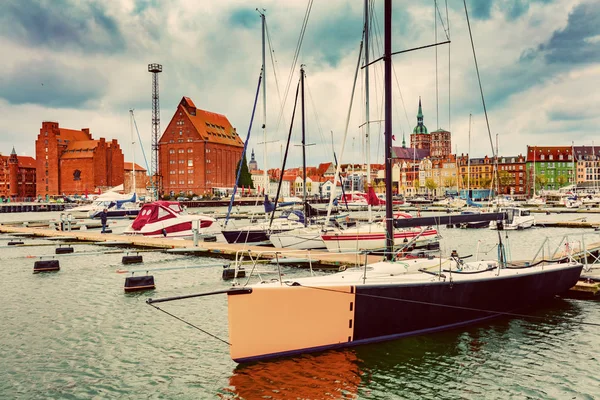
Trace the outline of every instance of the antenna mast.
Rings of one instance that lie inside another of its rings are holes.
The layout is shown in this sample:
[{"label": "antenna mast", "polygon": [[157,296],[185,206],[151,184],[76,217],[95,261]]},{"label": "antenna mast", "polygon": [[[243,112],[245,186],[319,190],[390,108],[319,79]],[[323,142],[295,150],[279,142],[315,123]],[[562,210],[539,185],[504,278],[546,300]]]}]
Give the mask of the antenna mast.
[{"label": "antenna mast", "polygon": [[162,72],[162,64],[148,64],[148,71],[152,73],[152,142],[151,165],[152,187],[154,199],[158,200],[160,191],[161,193],[161,178],[159,166],[159,150],[160,122],[159,90],[159,85],[158,74]]}]

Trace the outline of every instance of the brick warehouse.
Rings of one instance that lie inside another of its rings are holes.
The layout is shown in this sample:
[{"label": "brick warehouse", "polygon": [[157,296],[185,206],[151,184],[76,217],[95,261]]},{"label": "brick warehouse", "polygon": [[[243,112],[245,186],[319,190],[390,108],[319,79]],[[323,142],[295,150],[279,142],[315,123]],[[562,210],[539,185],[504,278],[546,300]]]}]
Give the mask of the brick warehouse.
[{"label": "brick warehouse", "polygon": [[58,122],[44,121],[36,142],[37,192],[39,196],[70,194],[82,194],[100,191],[122,184],[124,180],[124,157],[117,140],[107,141],[103,138],[96,140],[92,139],[89,129],[76,130],[60,128]]},{"label": "brick warehouse", "polygon": [[13,149],[10,156],[4,156],[0,154],[0,197],[5,198],[10,198],[14,200],[21,200],[29,198],[34,198],[36,195],[36,161],[32,157],[24,156],[18,156],[14,148]]},{"label": "brick warehouse", "polygon": [[236,168],[241,158],[243,149],[243,142],[227,118],[223,115],[198,109],[190,98],[184,96],[179,104],[175,113],[160,139],[159,144],[159,151],[160,173],[162,177],[163,194],[210,194],[213,187],[234,187],[236,176]]}]

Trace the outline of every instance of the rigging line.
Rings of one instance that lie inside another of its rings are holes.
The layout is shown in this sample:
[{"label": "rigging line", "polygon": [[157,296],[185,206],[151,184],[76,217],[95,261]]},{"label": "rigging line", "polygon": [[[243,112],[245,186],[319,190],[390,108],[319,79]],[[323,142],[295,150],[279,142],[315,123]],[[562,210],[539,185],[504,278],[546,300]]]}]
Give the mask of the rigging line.
[{"label": "rigging line", "polygon": [[[333,187],[335,193],[337,183],[340,179],[341,165],[343,159],[344,153],[349,127],[351,113],[355,92],[358,75],[360,68],[361,59],[363,47],[363,40],[360,41],[359,51],[351,94],[350,103],[346,119],[344,135],[342,142],[342,146],[340,154],[340,158],[337,162],[336,171],[334,176]],[[331,194],[328,206],[327,218],[325,219],[329,220],[331,216],[331,211],[333,204],[335,196]],[[363,30],[363,39],[364,37],[364,28]],[[342,186],[342,193],[343,191],[343,184]],[[334,154],[335,157],[335,151]]]},{"label": "rigging line", "polygon": [[216,339],[228,345],[229,347],[232,344],[223,339],[207,331],[202,329],[195,325],[171,313],[166,311],[155,305],[150,303],[147,303],[151,306],[160,311],[196,329],[207,335]]},{"label": "rigging line", "polygon": [[248,129],[247,135],[244,144],[240,161],[238,165],[238,169],[235,183],[233,189],[231,198],[228,207],[228,209],[225,221],[222,228],[226,228],[227,224],[229,220],[235,197],[238,187],[242,169],[242,164],[244,161],[247,148],[250,138],[257,105],[261,86],[264,69],[261,66],[261,71],[259,77],[256,91],[254,103],[249,124]]},{"label": "rigging line", "polygon": [[[265,18],[265,27],[267,39],[268,44],[270,52],[270,56],[272,63],[274,77],[278,96],[280,107],[283,108],[283,104],[281,96],[281,93],[279,85],[276,65],[278,65],[277,61],[274,57],[274,49],[273,49],[267,22]],[[283,123],[286,124],[285,117],[283,118]],[[278,127],[277,125],[276,130],[277,132]]]},{"label": "rigging line", "polygon": [[280,195],[286,163],[288,155],[293,128],[294,120],[297,106],[297,102],[299,93],[300,85],[300,81],[299,79],[297,86],[293,111],[292,114],[290,126],[286,148],[282,164],[281,170],[281,174],[274,203],[274,207],[270,217],[269,226],[269,231],[272,225]]},{"label": "rigging line", "polygon": [[[435,45],[435,65],[436,99],[436,129],[440,129],[439,120],[439,95],[438,72],[438,49]],[[437,28],[437,0],[434,0],[434,41],[436,44],[438,39]]]},{"label": "rigging line", "polygon": [[[448,116],[449,120],[448,127],[448,131],[452,132],[451,121],[451,42],[448,45]],[[447,28],[447,36],[449,42],[450,40],[450,27],[448,9],[448,0],[445,0],[446,12],[446,18],[448,27]]]},{"label": "rigging line", "polygon": [[305,86],[307,90],[309,99],[315,116],[315,120],[317,127],[322,139],[322,143],[325,143],[326,141],[318,115],[315,103],[314,104],[314,99],[311,92],[310,87],[308,83],[307,76],[305,78]]},{"label": "rigging line", "polygon": [[466,2],[466,0],[463,0],[464,6],[468,27],[474,60],[477,73],[478,80],[482,101],[485,116],[490,143],[492,151],[492,155],[496,158],[496,155],[490,129],[488,115],[484,97],[477,60],[475,50],[472,33]]},{"label": "rigging line", "polygon": [[[294,54],[289,76],[284,96],[284,105],[287,100],[291,84],[298,59],[302,45],[305,32],[310,14],[312,8],[313,0],[309,0],[302,25],[300,34],[298,40],[296,49]],[[278,128],[280,124],[283,117],[283,113],[284,109],[282,104],[276,127]]]},{"label": "rigging line", "polygon": [[[395,301],[407,303],[433,306],[438,307],[468,311],[481,312],[491,314],[534,319],[546,321],[559,320],[563,320],[584,325],[600,327],[600,323],[580,321],[577,321],[566,318],[550,318],[539,316],[518,313],[497,311],[470,307],[452,305],[405,299],[362,293],[357,293],[356,291],[355,296],[360,296],[378,299]],[[311,289],[326,291],[343,294],[350,295],[351,293],[340,290],[319,287],[309,286],[299,284],[298,286]],[[294,283],[285,282],[289,287]],[[448,284],[452,284],[450,281]]]},{"label": "rigging line", "polygon": [[[138,137],[139,142],[140,144],[142,143],[141,138],[138,127],[136,122],[135,115],[133,115],[133,120],[134,124]],[[148,165],[148,163],[144,149],[143,145],[142,147],[141,145],[142,152],[146,165],[147,171],[151,171]]]},{"label": "rigging line", "polygon": [[[439,19],[445,34],[447,40],[450,40],[449,33],[449,26],[447,30],[444,24],[444,21],[436,1],[435,3],[435,7],[437,11],[436,19],[438,15],[439,17]],[[447,0],[446,1],[446,7],[447,5]],[[435,12],[434,10],[434,14],[436,14]],[[447,7],[446,10],[447,12]]]}]

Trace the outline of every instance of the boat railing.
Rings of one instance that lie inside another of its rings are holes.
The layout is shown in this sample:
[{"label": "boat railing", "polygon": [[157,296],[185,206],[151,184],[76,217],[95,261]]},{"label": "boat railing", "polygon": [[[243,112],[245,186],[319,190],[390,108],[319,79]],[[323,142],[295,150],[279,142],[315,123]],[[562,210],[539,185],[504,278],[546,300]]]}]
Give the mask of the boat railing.
[{"label": "boat railing", "polygon": [[593,265],[600,263],[600,232],[582,232],[574,234],[568,234],[552,237],[546,237],[533,257],[530,261],[531,265],[541,260],[545,260],[549,262],[567,258],[571,261],[580,260],[584,265],[584,271],[587,272],[591,269]]}]

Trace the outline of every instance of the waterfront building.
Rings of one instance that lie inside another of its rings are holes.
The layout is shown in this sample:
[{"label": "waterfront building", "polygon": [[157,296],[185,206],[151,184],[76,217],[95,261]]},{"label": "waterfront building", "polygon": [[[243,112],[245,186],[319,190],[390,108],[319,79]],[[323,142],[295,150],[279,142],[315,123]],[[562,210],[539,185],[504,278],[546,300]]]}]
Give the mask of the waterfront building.
[{"label": "waterfront building", "polygon": [[16,200],[31,199],[35,198],[36,194],[36,163],[34,158],[26,156],[18,156],[13,146],[10,156],[5,156],[0,153],[0,198]]},{"label": "waterfront building", "polygon": [[188,195],[197,194],[207,195],[211,193],[213,188],[232,188],[236,180],[236,170],[241,158],[244,144],[235,129],[224,115],[198,109],[189,97],[183,97],[159,141],[159,160],[163,194],[175,195],[182,194]]},{"label": "waterfront building", "polygon": [[430,151],[431,139],[426,126],[425,126],[423,121],[424,117],[422,111],[421,99],[419,97],[419,103],[417,117],[417,124],[414,128],[410,138],[411,139],[411,143],[410,147],[414,149],[419,149],[423,150]]},{"label": "waterfront building", "polygon": [[576,182],[578,187],[582,187],[593,190],[597,189],[600,183],[600,158],[595,147],[596,146],[573,146],[576,162]]},{"label": "waterfront building", "polygon": [[149,194],[148,189],[151,184],[146,170],[137,164],[135,164],[135,189],[133,186],[133,178],[134,170],[132,162],[124,162],[124,169],[125,172],[124,177],[124,191],[127,193],[135,192],[139,196],[145,196]]},{"label": "waterfront building", "polygon": [[455,155],[450,154],[443,157],[437,158],[427,157],[422,160],[419,165],[418,194],[427,194],[439,197],[445,196],[449,192],[456,192],[458,175]]},{"label": "waterfront building", "polygon": [[458,178],[460,189],[485,189],[489,190],[491,186],[493,174],[493,160],[486,155],[484,158],[471,158],[469,162],[469,155],[460,154],[462,155],[458,159]]},{"label": "waterfront building", "polygon": [[518,156],[500,156],[498,159],[498,189],[500,194],[524,196],[527,194],[527,184],[528,182],[526,168],[526,161],[523,155],[519,154]]},{"label": "waterfront building", "polygon": [[576,177],[572,146],[527,146],[527,153],[526,166],[528,182],[527,186],[529,191],[533,194],[534,185],[533,179],[535,175],[535,190],[537,194],[539,190],[555,190],[568,185],[572,185],[576,183]]},{"label": "waterfront building", "polygon": [[36,141],[36,192],[38,196],[48,196],[92,193],[123,184],[124,180],[124,156],[116,139],[109,141],[103,138],[97,140],[93,139],[88,129],[76,130],[61,128],[58,122],[44,121]]}]

